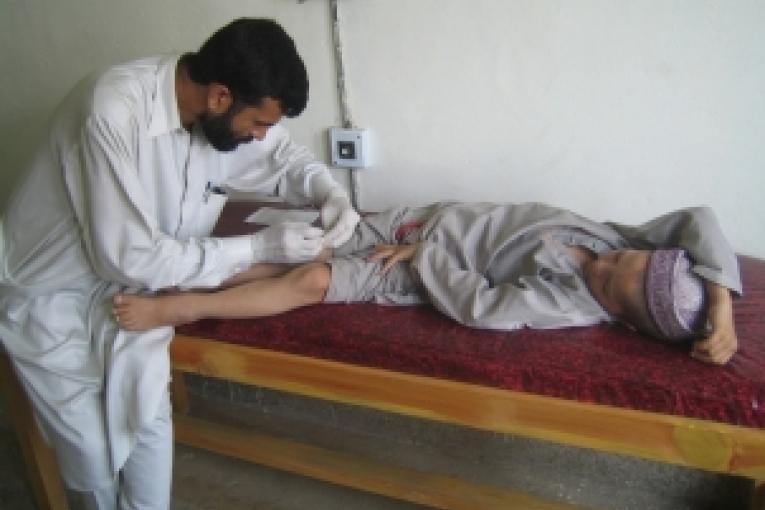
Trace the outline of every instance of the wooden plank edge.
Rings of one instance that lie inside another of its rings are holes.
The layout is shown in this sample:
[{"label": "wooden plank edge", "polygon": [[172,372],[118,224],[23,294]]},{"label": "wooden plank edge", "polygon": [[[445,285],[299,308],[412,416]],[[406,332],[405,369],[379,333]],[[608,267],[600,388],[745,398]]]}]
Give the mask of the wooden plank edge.
[{"label": "wooden plank edge", "polygon": [[176,414],[174,418],[176,441],[191,446],[288,472],[363,491],[446,510],[505,510],[512,509],[535,510],[584,510],[584,507],[544,500],[522,493],[492,486],[478,484],[447,476],[374,462],[352,455],[255,432],[245,428],[215,423],[185,415]]},{"label": "wooden plank edge", "polygon": [[575,401],[391,371],[181,335],[177,335],[171,346],[172,361],[175,369],[252,385],[256,385],[313,397],[503,433],[508,433],[575,446],[628,455],[694,468],[761,479],[765,478],[765,430],[743,427],[703,420]]},{"label": "wooden plank edge", "polygon": [[67,510],[68,506],[64,489],[59,473],[54,454],[43,438],[34,418],[32,409],[25,392],[17,378],[7,354],[0,349],[0,385],[6,397],[8,413],[12,421],[19,444],[25,467],[27,479],[38,510]]}]

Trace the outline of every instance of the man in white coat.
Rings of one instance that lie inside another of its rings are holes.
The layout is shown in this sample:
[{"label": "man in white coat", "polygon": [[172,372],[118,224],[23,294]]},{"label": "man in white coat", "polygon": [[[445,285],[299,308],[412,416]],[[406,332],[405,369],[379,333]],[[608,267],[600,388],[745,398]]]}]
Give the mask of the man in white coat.
[{"label": "man in white coat", "polygon": [[[72,91],[59,108],[23,182],[10,201],[0,222],[0,338],[32,403],[41,429],[56,453],[71,509],[168,509],[172,464],[171,418],[168,398],[169,360],[167,348],[174,330],[166,326],[138,334],[119,329],[111,314],[111,298],[117,291],[151,291],[168,288],[213,287],[256,262],[298,262],[314,258],[324,246],[336,246],[349,238],[359,217],[326,167],[295,143],[278,123],[282,116],[296,117],[307,104],[308,81],[305,68],[291,38],[273,20],[239,19],[217,31],[196,53],[144,59],[116,66],[87,78]],[[208,237],[230,189],[270,193],[293,203],[321,206],[324,229],[296,223],[269,228],[255,235],[224,239]]]}]

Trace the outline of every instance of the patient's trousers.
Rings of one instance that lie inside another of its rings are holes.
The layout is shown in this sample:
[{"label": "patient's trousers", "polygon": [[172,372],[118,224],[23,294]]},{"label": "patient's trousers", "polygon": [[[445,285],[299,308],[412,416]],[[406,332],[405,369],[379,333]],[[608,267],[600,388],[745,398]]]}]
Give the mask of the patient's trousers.
[{"label": "patient's trousers", "polygon": [[433,206],[417,208],[402,207],[365,216],[357,226],[350,240],[335,250],[334,258],[329,261],[332,273],[330,284],[323,302],[370,302],[393,305],[411,305],[429,302],[407,262],[395,264],[385,275],[380,273],[382,263],[366,261],[374,247],[381,244],[392,244],[413,243],[419,240],[420,226],[431,214]]}]

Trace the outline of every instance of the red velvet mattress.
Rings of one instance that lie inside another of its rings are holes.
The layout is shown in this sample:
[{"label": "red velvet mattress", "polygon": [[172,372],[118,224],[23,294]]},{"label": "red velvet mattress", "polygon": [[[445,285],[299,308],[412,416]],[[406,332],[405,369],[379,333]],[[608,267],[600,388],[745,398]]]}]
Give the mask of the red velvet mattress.
[{"label": "red velvet mattress", "polygon": [[[689,357],[687,347],[670,346],[645,338],[618,326],[500,332],[466,328],[441,315],[429,306],[387,307],[370,304],[336,305],[316,305],[271,318],[242,320],[205,320],[178,328],[178,333],[315,357],[550,396],[704,419],[765,429],[765,261],[740,256],[745,296],[734,303],[735,319],[740,345],[738,352],[726,366],[707,365]],[[241,233],[241,219],[254,208],[253,204],[234,203],[227,206],[217,232],[221,234]]]}]

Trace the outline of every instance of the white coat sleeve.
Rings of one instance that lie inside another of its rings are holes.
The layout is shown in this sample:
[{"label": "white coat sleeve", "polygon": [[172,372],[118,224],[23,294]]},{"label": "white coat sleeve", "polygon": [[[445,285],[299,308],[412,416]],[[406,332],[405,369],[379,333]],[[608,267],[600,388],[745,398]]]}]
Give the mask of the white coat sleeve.
[{"label": "white coat sleeve", "polygon": [[321,206],[333,192],[345,194],[343,187],[335,181],[326,165],[316,159],[308,148],[295,142],[283,126],[278,125],[269,129],[267,136],[263,141],[255,141],[241,146],[229,156],[230,165],[228,178],[224,184],[228,189],[239,192],[264,194],[276,196],[294,205],[301,206]]},{"label": "white coat sleeve", "polygon": [[280,195],[288,202],[299,205],[309,204],[320,208],[322,226],[324,230],[324,246],[332,248],[337,248],[351,237],[360,217],[353,207],[346,191],[335,181],[326,165],[316,161],[311,153],[305,148],[294,143],[285,132],[281,142],[277,147],[273,158],[279,171],[284,177],[280,184]]},{"label": "white coat sleeve", "polygon": [[273,154],[273,162],[276,172],[282,177],[279,183],[278,195],[288,202],[297,205],[303,205],[322,206],[332,193],[347,196],[342,186],[336,182],[325,164],[317,160],[307,148],[294,142],[285,129]]},{"label": "white coat sleeve", "polygon": [[694,263],[692,270],[705,279],[726,287],[740,296],[742,288],[737,258],[724,235],[714,212],[709,207],[692,207],[665,214],[638,226],[632,226],[610,223],[608,224],[627,239],[630,244],[641,249],[672,248],[683,248],[688,252]]},{"label": "white coat sleeve", "polygon": [[71,194],[81,194],[75,207],[81,227],[86,251],[96,273],[104,279],[128,286],[155,290],[174,286],[191,287],[209,287],[216,286],[233,274],[246,268],[253,261],[252,244],[249,236],[222,239],[212,238],[196,238],[180,241],[162,232],[137,174],[135,140],[137,129],[129,123],[135,122],[134,116],[121,114],[107,120],[102,116],[91,116],[83,128],[78,153],[71,156],[80,159],[80,164],[74,166],[81,174],[74,177],[81,189]]},{"label": "white coat sleeve", "polygon": [[539,329],[593,324],[599,320],[587,317],[573,306],[565,290],[548,284],[538,277],[528,277],[516,282],[506,282],[494,286],[480,273],[460,267],[459,262],[440,246],[431,242],[426,241],[421,243],[411,262],[412,269],[426,291],[431,302],[438,310],[465,325],[480,328],[510,330],[528,327]]}]

